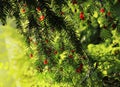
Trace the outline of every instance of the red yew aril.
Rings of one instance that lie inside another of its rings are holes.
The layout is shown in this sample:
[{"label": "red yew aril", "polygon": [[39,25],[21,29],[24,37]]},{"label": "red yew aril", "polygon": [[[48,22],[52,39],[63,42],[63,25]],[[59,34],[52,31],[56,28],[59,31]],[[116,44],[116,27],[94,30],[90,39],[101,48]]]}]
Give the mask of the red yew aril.
[{"label": "red yew aril", "polygon": [[64,11],[63,13],[61,10],[60,15],[64,15]]},{"label": "red yew aril", "polygon": [[111,16],[111,12],[109,12],[108,11],[107,16]]},{"label": "red yew aril", "polygon": [[81,71],[80,68],[77,68],[76,71],[78,73],[82,72]]},{"label": "red yew aril", "polygon": [[83,64],[81,63],[80,65],[80,69],[82,69],[83,68]]},{"label": "red yew aril", "polygon": [[39,13],[41,11],[40,7],[37,7],[36,9]]},{"label": "red yew aril", "polygon": [[58,52],[56,51],[54,51],[55,56]]},{"label": "red yew aril", "polygon": [[30,54],[30,58],[33,58],[33,54]]},{"label": "red yew aril", "polygon": [[84,20],[84,14],[85,13],[81,12],[79,17],[80,17],[81,20]]},{"label": "red yew aril", "polygon": [[48,43],[48,39],[46,39],[45,42]]},{"label": "red yew aril", "polygon": [[104,13],[105,11],[104,7],[103,9],[102,7],[100,10],[101,13]]},{"label": "red yew aril", "polygon": [[83,64],[81,63],[80,65],[76,70],[77,73],[80,73],[81,72],[83,68]]},{"label": "red yew aril", "polygon": [[39,18],[39,21],[43,21],[45,18],[44,14],[43,16],[42,14]]},{"label": "red yew aril", "polygon": [[72,53],[76,52],[74,51],[76,50],[71,50]]},{"label": "red yew aril", "polygon": [[71,3],[73,4],[77,4],[77,1],[76,0],[72,0]]},{"label": "red yew aril", "polygon": [[44,61],[45,66],[47,63],[48,65],[48,60],[46,58]]},{"label": "red yew aril", "polygon": [[23,7],[21,10],[22,13],[25,13],[26,11]]},{"label": "red yew aril", "polygon": [[69,58],[73,58],[73,55],[69,55]]}]

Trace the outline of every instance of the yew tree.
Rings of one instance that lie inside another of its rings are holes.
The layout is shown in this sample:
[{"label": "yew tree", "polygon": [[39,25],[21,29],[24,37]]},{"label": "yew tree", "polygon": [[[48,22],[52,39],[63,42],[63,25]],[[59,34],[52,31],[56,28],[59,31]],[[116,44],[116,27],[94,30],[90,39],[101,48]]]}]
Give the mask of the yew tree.
[{"label": "yew tree", "polygon": [[[37,71],[37,73],[42,73],[46,72],[52,74],[51,78],[53,78],[55,82],[61,83],[62,82],[68,83],[70,87],[82,87],[80,86],[87,87],[109,87],[111,84],[116,87],[120,87],[120,75],[119,71],[120,61],[120,37],[119,39],[120,33],[120,0],[0,0],[0,19],[3,25],[7,25],[7,18],[11,18],[15,20],[17,29],[18,29],[19,33],[23,35],[29,49],[28,53],[29,59],[27,60],[34,60],[33,66]],[[106,73],[103,72],[108,72]]]}]

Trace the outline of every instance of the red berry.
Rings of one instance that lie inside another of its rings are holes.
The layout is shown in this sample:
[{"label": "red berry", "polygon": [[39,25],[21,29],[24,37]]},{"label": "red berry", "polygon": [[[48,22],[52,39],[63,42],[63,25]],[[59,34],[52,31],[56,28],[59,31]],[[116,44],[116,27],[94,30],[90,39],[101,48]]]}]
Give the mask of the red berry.
[{"label": "red berry", "polygon": [[58,52],[56,51],[54,51],[55,56]]},{"label": "red berry", "polygon": [[76,50],[71,50],[72,53],[76,52],[74,51]]},{"label": "red berry", "polygon": [[73,55],[69,55],[69,58],[73,58]]},{"label": "red berry", "polygon": [[83,68],[83,64],[81,63],[80,65],[80,69],[82,69]]},{"label": "red berry", "polygon": [[81,12],[79,17],[80,17],[81,20],[84,20],[84,14],[85,13]]},{"label": "red berry", "polygon": [[78,73],[82,72],[81,71],[80,68],[77,68],[76,71]]},{"label": "red berry", "polygon": [[110,16],[111,16],[111,12],[108,12],[107,15]]},{"label": "red berry", "polygon": [[61,10],[60,15],[64,15],[64,11],[63,13]]},{"label": "red berry", "polygon": [[39,13],[41,11],[40,7],[37,7],[36,9]]},{"label": "red berry", "polygon": [[81,72],[83,68],[83,64],[81,62],[80,66],[76,69],[76,72],[80,73]]},{"label": "red berry", "polygon": [[48,65],[48,60],[46,58],[44,61],[45,66],[47,63]]},{"label": "red berry", "polygon": [[45,42],[48,43],[48,39],[46,39]]},{"label": "red berry", "polygon": [[21,9],[21,12],[24,13],[25,13],[26,10],[25,9]]},{"label": "red berry", "polygon": [[105,11],[104,7],[103,9],[102,7],[100,10],[101,13],[104,13]]},{"label": "red berry", "polygon": [[34,57],[33,56],[33,54],[30,54],[30,58]]},{"label": "red berry", "polygon": [[77,4],[77,1],[76,0],[72,0],[71,3],[73,4]]},{"label": "red berry", "polygon": [[39,17],[39,21],[43,21],[45,18],[45,16],[43,15]]}]

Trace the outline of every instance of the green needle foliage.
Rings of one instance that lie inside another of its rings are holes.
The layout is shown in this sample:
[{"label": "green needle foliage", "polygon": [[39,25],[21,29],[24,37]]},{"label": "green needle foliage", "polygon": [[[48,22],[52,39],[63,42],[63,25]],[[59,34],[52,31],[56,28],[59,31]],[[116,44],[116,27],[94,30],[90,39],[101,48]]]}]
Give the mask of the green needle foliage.
[{"label": "green needle foliage", "polygon": [[[29,61],[23,69],[29,68],[28,71],[32,69],[36,72],[37,76],[32,75],[27,73],[23,75],[24,81],[27,76],[27,80],[33,77],[40,79],[33,81],[32,85],[28,85],[31,87],[41,87],[40,81],[42,80],[50,84],[46,85],[42,84],[42,87],[51,87],[48,85],[52,85],[56,87],[55,84],[59,84],[59,87],[63,86],[64,87],[111,87],[109,86],[116,87],[120,87],[120,80],[119,76],[120,76],[119,70],[120,62],[120,37],[119,39],[120,27],[120,0],[63,0],[6,0],[0,0],[0,19],[4,26],[7,22],[6,21],[7,17],[15,19],[17,27],[19,32],[23,35],[28,47],[27,54],[29,58],[21,62]],[[32,68],[29,67],[29,64],[31,64]]]}]

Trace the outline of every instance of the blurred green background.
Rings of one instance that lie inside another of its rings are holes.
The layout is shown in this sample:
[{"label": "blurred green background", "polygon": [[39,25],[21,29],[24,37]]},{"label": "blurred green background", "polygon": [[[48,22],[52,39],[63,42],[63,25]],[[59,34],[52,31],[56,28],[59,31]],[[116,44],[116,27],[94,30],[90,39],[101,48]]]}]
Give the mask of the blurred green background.
[{"label": "blurred green background", "polygon": [[15,23],[12,19],[8,19],[7,22],[9,23],[5,26],[4,27],[1,23],[0,26],[0,87],[15,87],[19,87],[19,85],[17,86],[18,82],[19,81],[15,80],[15,75],[10,72],[11,68],[11,65],[14,65],[10,63],[12,59],[16,57],[16,55],[20,53],[20,47],[16,38],[20,37],[19,36],[15,29]]}]

